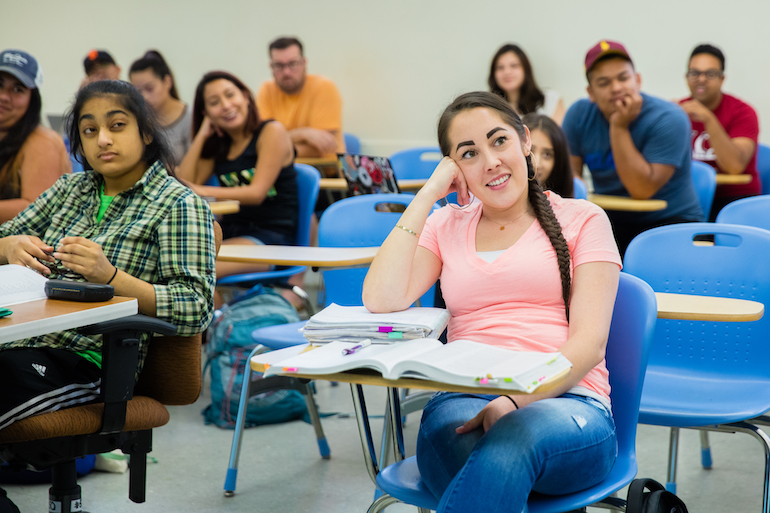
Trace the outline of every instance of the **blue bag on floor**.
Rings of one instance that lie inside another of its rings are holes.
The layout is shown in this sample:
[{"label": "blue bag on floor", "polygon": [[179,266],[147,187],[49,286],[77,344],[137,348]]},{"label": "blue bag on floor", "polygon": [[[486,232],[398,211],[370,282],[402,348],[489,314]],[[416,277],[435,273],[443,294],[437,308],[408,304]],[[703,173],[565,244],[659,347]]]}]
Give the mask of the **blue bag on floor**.
[{"label": "blue bag on floor", "polygon": [[[208,355],[204,370],[210,366],[212,403],[202,411],[206,424],[214,424],[220,427],[233,429],[236,421],[245,368],[248,356],[256,346],[251,337],[252,330],[262,327],[300,321],[295,308],[284,298],[270,289],[258,286],[223,308],[210,327],[210,337],[206,346]],[[308,415],[304,397],[297,390],[277,390],[257,394],[248,400],[245,427],[290,421]],[[252,380],[263,379],[260,373],[252,372]]]}]

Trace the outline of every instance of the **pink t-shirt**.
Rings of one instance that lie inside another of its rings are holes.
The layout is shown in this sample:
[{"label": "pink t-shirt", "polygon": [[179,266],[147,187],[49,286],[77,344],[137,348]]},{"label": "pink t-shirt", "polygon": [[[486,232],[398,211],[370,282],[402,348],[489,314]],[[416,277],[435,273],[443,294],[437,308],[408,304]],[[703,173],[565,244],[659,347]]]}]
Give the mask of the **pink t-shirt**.
[{"label": "pink t-shirt", "polygon": [[[451,316],[448,328],[448,341],[466,339],[514,350],[545,352],[557,352],[568,337],[568,324],[561,292],[561,283],[555,251],[539,223],[535,221],[515,244],[506,250],[491,264],[477,256],[475,245],[476,230],[481,214],[481,204],[477,203],[462,211],[447,206],[430,215],[420,237],[419,244],[437,255],[442,262],[441,285],[443,296]],[[575,267],[587,262],[604,261],[622,264],[608,218],[602,209],[584,200],[564,199],[550,191],[546,191],[570,251],[572,275]],[[606,366],[603,360],[578,384],[608,399],[610,390]]]}]

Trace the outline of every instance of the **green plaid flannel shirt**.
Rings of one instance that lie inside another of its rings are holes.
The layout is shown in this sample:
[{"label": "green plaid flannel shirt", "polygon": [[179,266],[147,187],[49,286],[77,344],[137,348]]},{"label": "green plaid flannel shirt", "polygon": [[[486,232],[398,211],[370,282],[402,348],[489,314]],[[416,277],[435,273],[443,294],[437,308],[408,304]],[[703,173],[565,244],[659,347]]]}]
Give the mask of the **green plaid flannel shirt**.
[{"label": "green plaid flannel shirt", "polygon": [[[96,217],[100,204],[99,194],[102,177],[92,171],[64,175],[16,217],[0,226],[0,237],[24,234],[38,236],[43,242],[56,248],[63,236],[81,236],[99,244],[108,260],[119,269],[154,286],[156,298],[156,317],[177,326],[177,335],[188,336],[205,331],[213,315],[213,294],[215,283],[215,243],[212,214],[208,205],[188,188],[169,176],[160,162],[155,162],[133,187],[115,196],[101,222],[97,224]],[[0,345],[0,350],[16,347],[53,347],[77,352],[101,350],[101,337],[86,337],[71,330]],[[60,266],[51,266],[51,277],[87,281],[82,276]],[[141,340],[139,372],[146,356],[148,336]]]}]

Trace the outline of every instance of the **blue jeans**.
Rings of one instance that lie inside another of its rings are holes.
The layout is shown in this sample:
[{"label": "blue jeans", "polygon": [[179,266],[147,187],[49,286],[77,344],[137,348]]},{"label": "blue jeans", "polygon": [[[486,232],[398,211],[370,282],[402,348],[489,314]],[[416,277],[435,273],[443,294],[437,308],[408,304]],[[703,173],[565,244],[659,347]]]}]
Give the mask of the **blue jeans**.
[{"label": "blue jeans", "polygon": [[593,399],[567,393],[557,398],[541,400],[501,417],[486,434],[481,428],[467,434],[457,434],[454,429],[474,416],[496,396],[438,392],[424,409],[417,441],[417,462],[422,478],[429,490],[440,500],[438,513],[477,511],[518,513],[527,511],[526,502],[531,491],[555,495],[571,493],[592,486],[605,478],[613,466],[617,451],[615,425],[611,415],[601,403]]}]

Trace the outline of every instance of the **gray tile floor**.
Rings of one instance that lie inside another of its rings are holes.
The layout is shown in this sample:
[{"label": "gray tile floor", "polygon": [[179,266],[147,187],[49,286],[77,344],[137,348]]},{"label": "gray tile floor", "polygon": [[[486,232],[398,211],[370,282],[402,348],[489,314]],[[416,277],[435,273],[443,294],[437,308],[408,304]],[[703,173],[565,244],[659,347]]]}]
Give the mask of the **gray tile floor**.
[{"label": "gray tile floor", "polygon": [[[127,496],[128,475],[94,472],[80,479],[86,511],[93,513],[171,512],[254,512],[363,513],[372,501],[374,488],[364,467],[349,386],[332,387],[328,382],[317,382],[317,399],[321,411],[339,413],[322,420],[333,456],[328,461],[320,458],[311,426],[301,421],[249,429],[244,434],[236,495],[230,499],[223,496],[223,486],[233,432],[204,424],[200,412],[210,401],[207,380],[202,397],[193,405],[170,408],[171,423],[155,431],[153,455],[158,463],[148,465],[147,502],[141,505],[130,502]],[[742,512],[761,511],[764,454],[759,444],[751,436],[711,433],[714,468],[706,471],[700,467],[700,449],[697,431],[683,430],[680,452],[678,491],[691,512]],[[665,478],[668,428],[640,425],[637,441],[640,477],[650,477],[662,482]],[[3,485],[23,513],[47,511],[47,485]],[[384,411],[384,391],[373,387],[366,392],[371,414]],[[419,421],[419,412],[409,416],[406,428],[407,446],[413,448]],[[387,509],[391,513],[416,510],[402,504]]]}]

